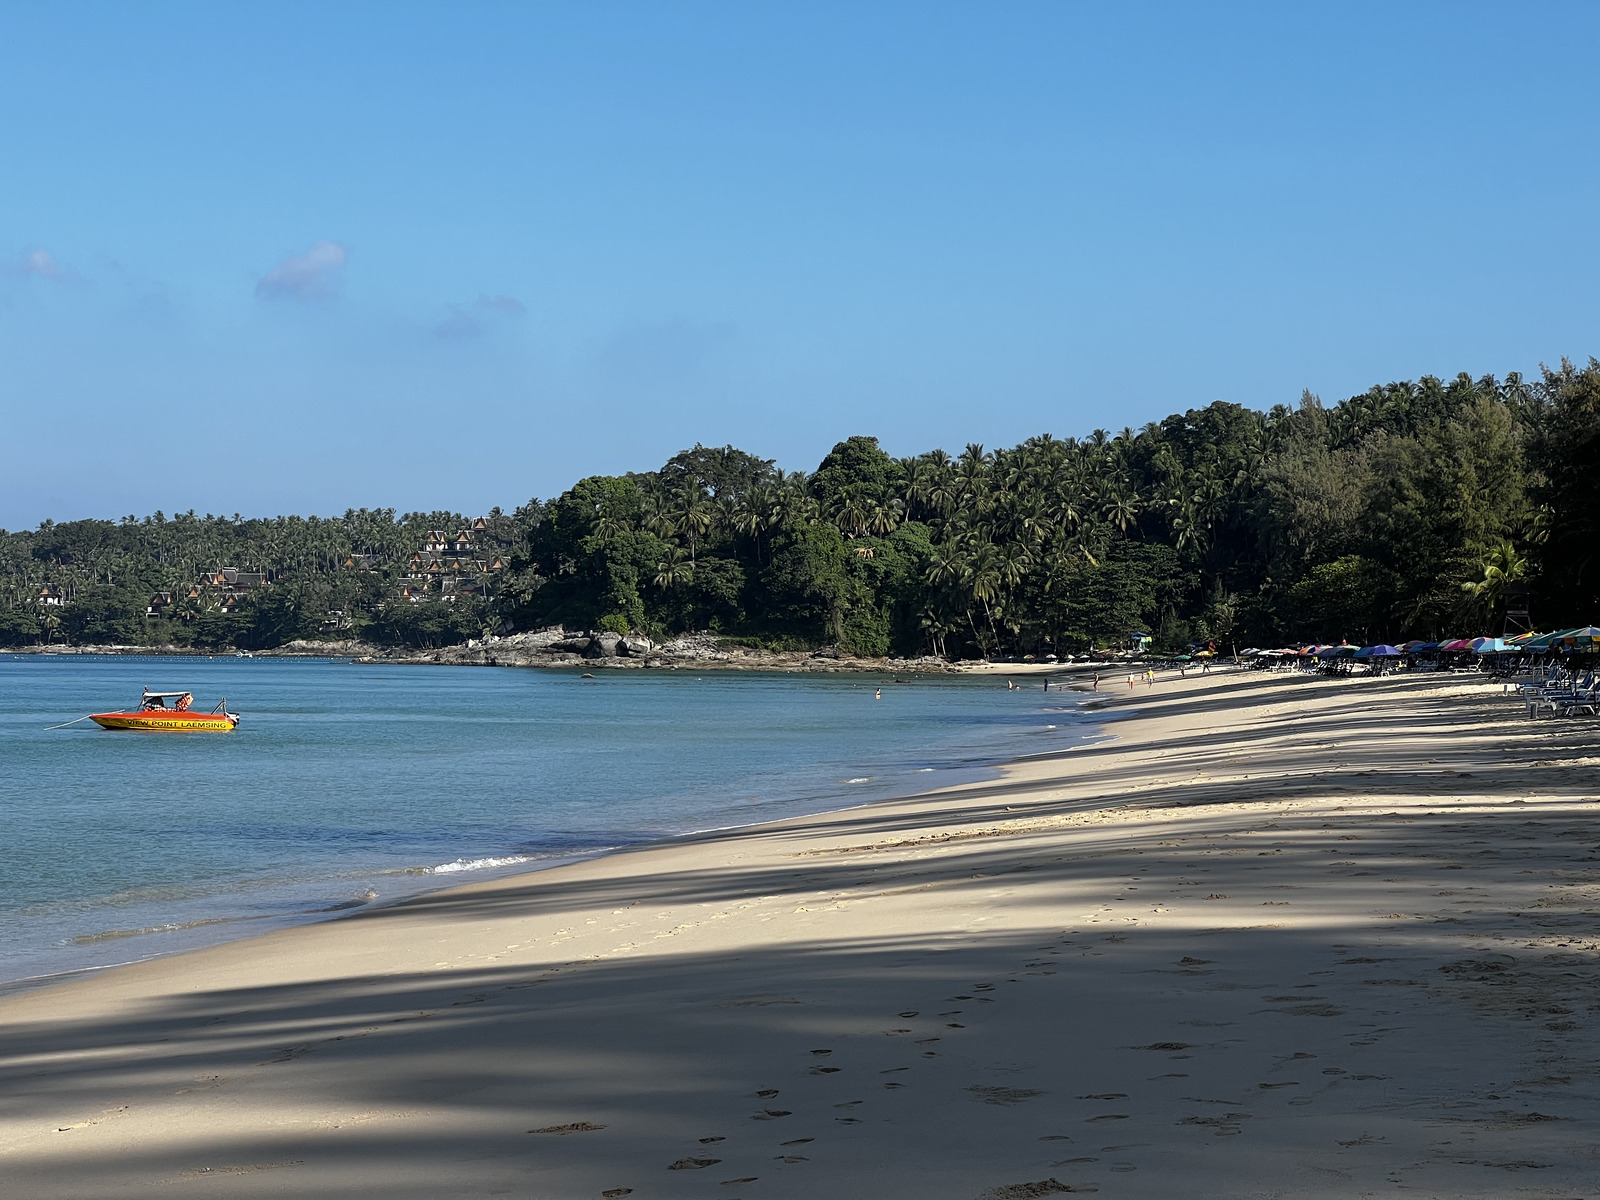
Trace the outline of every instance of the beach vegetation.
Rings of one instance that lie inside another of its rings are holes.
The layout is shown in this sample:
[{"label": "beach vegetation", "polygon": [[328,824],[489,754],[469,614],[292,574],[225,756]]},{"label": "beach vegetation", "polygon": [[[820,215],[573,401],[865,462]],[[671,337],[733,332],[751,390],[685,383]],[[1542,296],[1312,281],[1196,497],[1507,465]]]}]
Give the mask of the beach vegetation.
[{"label": "beach vegetation", "polygon": [[1008,449],[971,445],[895,459],[870,435],[844,437],[809,474],[731,446],[691,446],[653,470],[581,479],[556,497],[470,519],[458,513],[354,509],[337,518],[164,515],[56,523],[0,535],[0,644],[171,644],[206,649],[260,649],[296,640],[353,639],[426,650],[499,631],[557,626],[664,637],[702,629],[768,649],[837,647],[846,654],[965,657],[1079,651],[1149,634],[1159,648],[1501,633],[1513,604],[1546,627],[1594,620],[1600,597],[1600,364],[1564,362],[1534,378],[1461,376],[1384,384],[1330,406],[1311,393],[1262,413],[1221,401],[1133,429],[1061,438],[1046,433]]}]

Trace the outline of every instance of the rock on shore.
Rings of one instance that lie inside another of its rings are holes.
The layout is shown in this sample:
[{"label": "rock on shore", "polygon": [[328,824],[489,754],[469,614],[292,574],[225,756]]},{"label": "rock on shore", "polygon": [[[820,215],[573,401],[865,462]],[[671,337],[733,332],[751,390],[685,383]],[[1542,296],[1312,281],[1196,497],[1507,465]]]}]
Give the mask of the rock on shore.
[{"label": "rock on shore", "polygon": [[[821,672],[955,672],[959,667],[933,656],[916,659],[855,657],[832,645],[809,651],[772,651],[746,646],[708,632],[684,634],[659,644],[640,634],[621,635],[611,631],[570,631],[558,626],[549,629],[470,641],[465,644],[424,651],[384,647],[355,640],[296,640],[273,649],[252,652],[253,657],[295,657],[346,658],[361,662],[408,664],[629,669],[712,669]],[[13,648],[8,654],[71,654],[233,656],[234,650],[201,650],[177,646],[58,645]]]},{"label": "rock on shore", "polygon": [[484,639],[426,652],[385,651],[372,648],[352,656],[364,661],[423,664],[529,667],[593,667],[633,669],[718,669],[836,672],[847,671],[914,671],[919,673],[952,671],[956,668],[938,658],[906,659],[859,658],[844,654],[835,646],[812,651],[773,651],[744,646],[710,633],[690,633],[659,644],[640,634],[623,636],[611,631],[572,631],[556,628]]}]

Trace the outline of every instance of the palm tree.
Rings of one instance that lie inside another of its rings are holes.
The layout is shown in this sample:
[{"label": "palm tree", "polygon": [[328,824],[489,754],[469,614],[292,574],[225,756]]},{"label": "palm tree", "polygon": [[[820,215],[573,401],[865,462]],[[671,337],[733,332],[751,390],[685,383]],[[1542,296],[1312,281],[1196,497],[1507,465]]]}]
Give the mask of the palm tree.
[{"label": "palm tree", "polygon": [[682,549],[674,546],[670,550],[668,559],[657,565],[657,572],[653,579],[655,586],[665,590],[693,581],[694,565],[692,561],[686,561],[687,557]]},{"label": "palm tree", "polygon": [[675,514],[676,529],[686,537],[689,545],[690,563],[694,563],[697,547],[697,540],[705,536],[713,526],[717,510],[697,485],[689,484],[677,496],[678,507]]},{"label": "palm tree", "polygon": [[1529,564],[1518,552],[1510,540],[1503,540],[1491,549],[1481,565],[1482,576],[1479,580],[1462,583],[1461,588],[1468,599],[1467,607],[1485,620],[1490,620],[1508,588],[1526,577]]},{"label": "palm tree", "polygon": [[1108,496],[1103,506],[1104,515],[1125,535],[1129,527],[1136,521],[1140,506],[1137,495],[1119,490],[1114,490]]},{"label": "palm tree", "polygon": [[641,528],[656,536],[664,538],[672,536],[675,528],[668,500],[659,485],[659,480],[652,475],[652,484],[644,487],[640,511],[640,520]]}]

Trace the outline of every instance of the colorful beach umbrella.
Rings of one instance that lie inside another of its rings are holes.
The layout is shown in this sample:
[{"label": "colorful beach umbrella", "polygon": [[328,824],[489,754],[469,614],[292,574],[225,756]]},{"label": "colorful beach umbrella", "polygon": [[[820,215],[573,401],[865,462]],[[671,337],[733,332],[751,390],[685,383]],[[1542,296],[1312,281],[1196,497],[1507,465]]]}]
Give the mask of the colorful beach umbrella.
[{"label": "colorful beach umbrella", "polygon": [[1447,641],[1440,643],[1439,649],[1444,652],[1467,652],[1471,650],[1471,642],[1466,639],[1454,639],[1456,640]]},{"label": "colorful beach umbrella", "polygon": [[1385,644],[1379,644],[1363,647],[1357,651],[1355,658],[1371,658],[1400,657],[1403,652],[1394,646]]},{"label": "colorful beach umbrella", "polygon": [[1487,654],[1503,652],[1509,648],[1501,638],[1495,638],[1482,637],[1471,640],[1470,648],[1474,654]]},{"label": "colorful beach umbrella", "polygon": [[1575,635],[1577,629],[1568,629],[1546,634],[1539,635],[1524,643],[1523,648],[1535,653],[1541,653],[1549,651],[1552,647]]}]

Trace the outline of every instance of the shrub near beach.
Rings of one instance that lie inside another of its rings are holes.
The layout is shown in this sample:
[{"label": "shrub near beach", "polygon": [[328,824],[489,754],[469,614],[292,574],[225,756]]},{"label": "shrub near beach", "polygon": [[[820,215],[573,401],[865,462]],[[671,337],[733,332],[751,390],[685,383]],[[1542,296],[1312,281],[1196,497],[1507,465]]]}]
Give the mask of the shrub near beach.
[{"label": "shrub near beach", "polygon": [[1600,364],[1542,371],[1541,376],[1390,383],[1326,408],[1313,394],[1263,413],[1220,402],[1133,430],[1060,440],[1046,433],[1012,448],[892,458],[871,436],[840,441],[809,476],[732,447],[686,449],[653,472],[584,478],[555,499],[481,517],[361,509],[333,518],[152,517],[77,521],[0,535],[0,645],[108,644],[260,649],[308,638],[432,649],[494,632],[554,625],[656,636],[707,629],[775,647],[837,645],[854,654],[975,656],[1075,650],[1119,642],[1132,629],[1152,629],[1158,649],[1201,639],[1226,644],[1437,637],[1461,625],[1496,629],[1510,597],[1533,590],[1542,626],[1580,622],[1600,604],[1600,565],[1587,550],[1600,528]]}]

